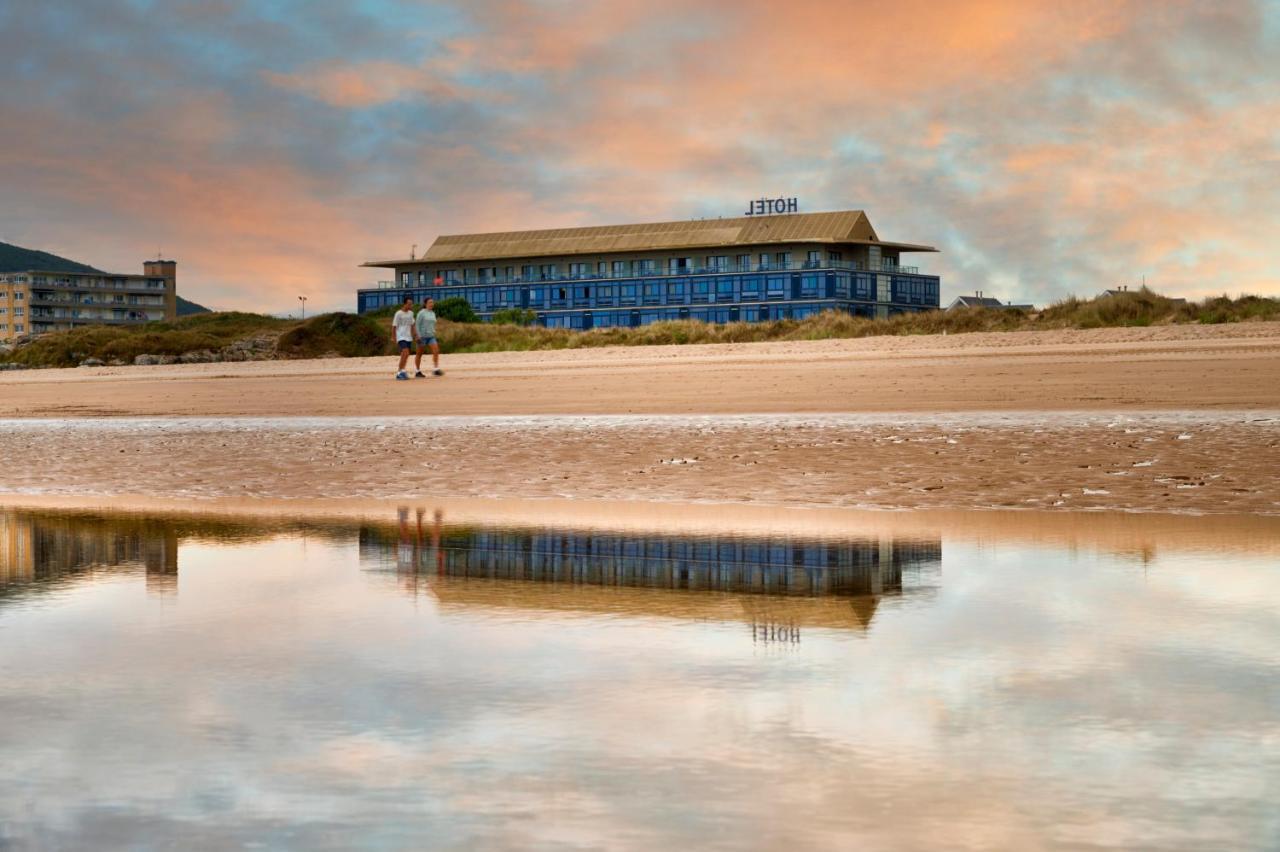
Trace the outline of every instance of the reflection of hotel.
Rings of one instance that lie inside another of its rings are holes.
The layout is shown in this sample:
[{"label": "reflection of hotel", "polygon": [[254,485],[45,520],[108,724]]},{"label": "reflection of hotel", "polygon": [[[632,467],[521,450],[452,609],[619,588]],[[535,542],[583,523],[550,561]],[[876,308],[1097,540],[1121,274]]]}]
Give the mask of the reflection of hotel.
[{"label": "reflection of hotel", "polygon": [[178,538],[172,524],[131,517],[109,518],[98,516],[76,516],[42,512],[0,511],[0,584],[48,582],[106,567],[141,566],[145,571],[148,591],[157,592],[177,591]]},{"label": "reflection of hotel", "polygon": [[[422,530],[407,524],[396,535],[391,528],[363,527],[360,533],[360,560],[367,570],[394,571],[417,589],[421,581],[443,603],[452,605],[564,609],[746,621],[763,629],[801,625],[850,628],[866,628],[881,597],[902,595],[904,574],[938,570],[941,558],[940,541],[805,539],[778,537],[692,536],[585,531],[434,528],[428,523]],[[659,590],[722,594],[651,594]]]},{"label": "reflection of hotel", "polygon": [[882,241],[862,210],[836,212],[745,216],[734,218],[497,233],[439,236],[422,257],[368,262],[364,266],[393,269],[395,279],[357,293],[359,313],[400,305],[407,295],[419,303],[425,298],[464,297],[483,320],[504,309],[534,310],[539,325],[577,329],[639,326],[662,320],[688,319],[717,322],[799,319],[826,310],[839,310],[869,318],[939,308],[939,278],[900,263],[903,253],[937,251],[930,246]]}]

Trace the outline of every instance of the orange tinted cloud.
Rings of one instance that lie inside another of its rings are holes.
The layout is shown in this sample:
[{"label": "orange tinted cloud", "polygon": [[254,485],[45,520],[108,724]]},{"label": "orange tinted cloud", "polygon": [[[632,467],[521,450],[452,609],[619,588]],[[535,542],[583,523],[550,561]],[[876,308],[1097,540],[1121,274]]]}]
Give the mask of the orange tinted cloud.
[{"label": "orange tinted cloud", "polygon": [[[457,5],[387,3],[381,15],[331,9],[245,28],[223,23],[259,13],[253,4],[228,0],[226,15],[175,19],[172,9],[134,20],[98,9],[91,32],[113,40],[97,58],[93,39],[55,65],[40,65],[65,23],[26,14],[11,42],[0,32],[0,67],[13,82],[0,93],[9,132],[0,155],[0,176],[12,193],[35,201],[0,213],[0,237],[58,251],[97,265],[130,269],[158,243],[179,259],[183,294],[226,307],[274,309],[307,288],[315,306],[351,307],[355,285],[388,274],[357,269],[359,262],[424,247],[439,233],[738,213],[742,199],[764,192],[798,194],[808,209],[865,206],[884,236],[940,245],[921,265],[944,276],[944,297],[999,282],[1004,297],[1044,300],[1148,274],[1169,291],[1194,295],[1226,289],[1280,292],[1280,266],[1270,237],[1280,225],[1280,102],[1268,61],[1280,48],[1280,11],[1263,3],[1032,2],[1028,0],[874,3],[657,0],[578,4],[493,0]],[[175,39],[184,32],[213,47],[207,55]]]}]

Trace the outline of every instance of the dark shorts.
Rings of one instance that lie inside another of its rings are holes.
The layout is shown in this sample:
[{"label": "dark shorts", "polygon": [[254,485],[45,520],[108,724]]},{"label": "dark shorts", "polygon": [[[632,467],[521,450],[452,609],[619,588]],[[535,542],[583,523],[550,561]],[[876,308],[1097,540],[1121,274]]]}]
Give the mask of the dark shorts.
[{"label": "dark shorts", "polygon": [[398,340],[397,342],[398,346],[401,351],[409,351],[412,347],[412,341],[406,340]]},{"label": "dark shorts", "polygon": [[426,347],[438,343],[437,339],[434,335],[429,337],[424,337],[420,339],[420,346]]}]

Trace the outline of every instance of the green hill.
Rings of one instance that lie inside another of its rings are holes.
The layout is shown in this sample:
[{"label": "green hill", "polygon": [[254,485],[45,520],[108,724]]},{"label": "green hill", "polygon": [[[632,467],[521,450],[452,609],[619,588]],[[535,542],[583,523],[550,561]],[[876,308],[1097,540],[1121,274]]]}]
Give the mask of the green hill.
[{"label": "green hill", "polygon": [[206,313],[212,313],[211,309],[183,298],[182,296],[177,296],[177,316],[182,317]]},{"label": "green hill", "polygon": [[59,272],[100,272],[96,268],[45,252],[0,242],[0,273],[17,272],[32,270]]}]

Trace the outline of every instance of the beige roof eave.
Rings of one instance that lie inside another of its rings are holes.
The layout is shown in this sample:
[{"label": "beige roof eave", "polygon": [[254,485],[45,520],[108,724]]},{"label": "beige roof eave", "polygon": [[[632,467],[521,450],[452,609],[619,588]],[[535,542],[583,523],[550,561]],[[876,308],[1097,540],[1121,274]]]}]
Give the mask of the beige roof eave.
[{"label": "beige roof eave", "polygon": [[384,268],[427,263],[454,263],[543,257],[722,248],[753,245],[811,243],[876,245],[911,252],[938,251],[930,246],[880,241],[863,211],[854,210],[823,213],[792,214],[589,227],[439,236],[421,258],[367,262],[362,266]]}]

